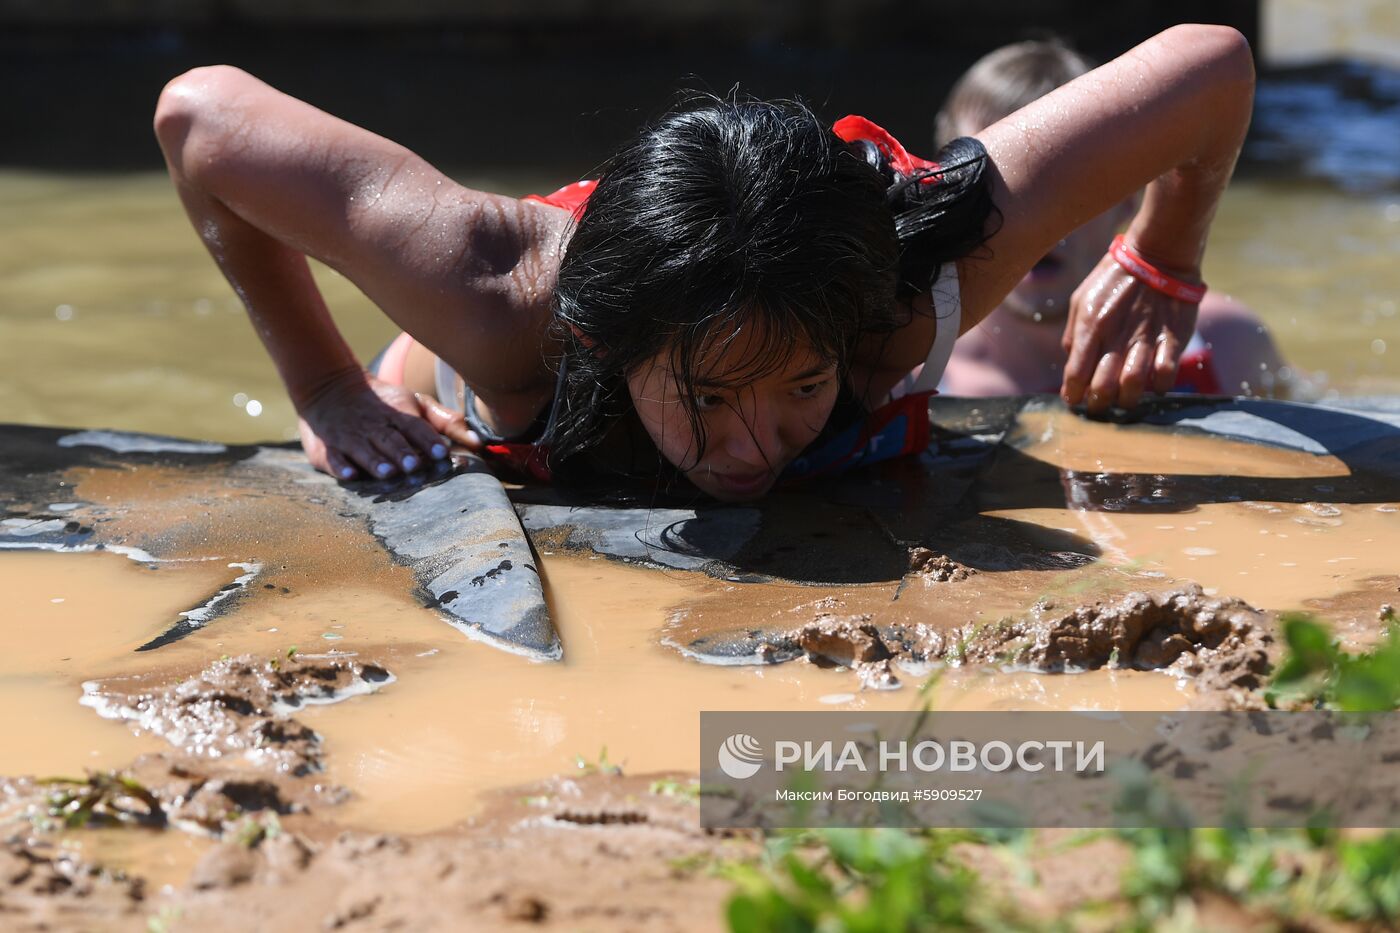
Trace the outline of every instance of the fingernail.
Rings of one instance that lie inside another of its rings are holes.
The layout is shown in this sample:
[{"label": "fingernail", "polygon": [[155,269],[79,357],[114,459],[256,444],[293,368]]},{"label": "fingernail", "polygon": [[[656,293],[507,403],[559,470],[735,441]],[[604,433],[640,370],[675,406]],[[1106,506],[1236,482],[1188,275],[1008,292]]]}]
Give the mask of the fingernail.
[{"label": "fingernail", "polygon": [[411,472],[416,469],[419,463],[418,458],[412,455],[407,455],[402,458],[402,466],[405,472]]},{"label": "fingernail", "polygon": [[376,473],[383,478],[389,475],[393,468],[388,462],[381,462],[376,467]]},{"label": "fingernail", "polygon": [[466,438],[470,444],[479,444],[481,441],[479,434],[469,429],[466,433]]},{"label": "fingernail", "polygon": [[446,457],[447,453],[447,448],[442,444],[434,444],[431,449],[432,456],[436,459],[442,459]]},{"label": "fingernail", "polygon": [[347,466],[340,469],[339,474],[342,479],[349,479],[353,477],[354,471],[352,467]]}]

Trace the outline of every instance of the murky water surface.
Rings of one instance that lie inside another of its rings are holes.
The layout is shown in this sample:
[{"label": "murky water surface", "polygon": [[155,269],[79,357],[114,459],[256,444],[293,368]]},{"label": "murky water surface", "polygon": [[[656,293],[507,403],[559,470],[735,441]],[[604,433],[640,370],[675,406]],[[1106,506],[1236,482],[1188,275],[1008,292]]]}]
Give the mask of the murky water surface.
[{"label": "murky water surface", "polygon": [[[955,626],[1022,612],[1046,595],[1075,600],[1186,579],[1268,609],[1311,608],[1346,629],[1372,625],[1385,588],[1396,590],[1394,544],[1400,541],[1400,503],[1364,495],[1329,504],[1323,491],[1350,483],[1349,468],[1335,458],[1132,426],[1088,422],[1062,411],[1024,413],[1008,440],[1017,452],[997,460],[980,489],[986,517],[1069,535],[1099,550],[1098,561],[1054,570],[984,570],[961,582],[899,581],[851,586],[740,584],[695,573],[642,569],[582,553],[540,553],[549,602],[566,652],[563,663],[535,663],[461,636],[417,602],[408,568],[393,564],[370,536],[309,503],[215,487],[198,470],[74,468],[65,477],[76,500],[130,504],[125,533],[165,533],[170,560],[151,563],[108,553],[0,553],[0,589],[11,595],[3,623],[10,651],[0,669],[0,704],[54,712],[4,727],[5,771],[41,774],[118,765],[154,745],[76,705],[83,680],[155,672],[176,680],[225,654],[280,658],[294,645],[302,655],[344,652],[388,666],[397,679],[374,694],[297,714],[325,737],[329,779],[356,793],[335,818],[363,827],[427,830],[471,817],[483,791],[605,759],[635,772],[696,769],[700,710],[861,708],[911,709],[925,672],[904,670],[901,690],[863,690],[853,672],[808,664],[713,666],[689,659],[667,642],[678,624],[791,628],[813,617],[819,603],[873,614],[875,621]],[[1158,672],[1102,670],[1074,676],[968,668],[945,672],[931,696],[938,708],[1174,709],[1191,700],[1192,688]],[[1171,503],[1171,508],[1103,508],[1086,503],[1075,487],[1080,475],[1142,477],[1146,469],[1158,485],[1207,474],[1223,482],[1216,501]],[[237,610],[182,640],[152,652],[133,651],[237,573],[236,561],[275,559],[290,554]],[[1317,482],[1314,501],[1231,500],[1230,489],[1279,480]],[[1034,476],[1055,476],[1059,506],[1015,507]],[[216,560],[208,557],[210,528],[219,528]]]},{"label": "murky water surface", "polygon": [[[699,710],[861,708],[903,710],[919,704],[914,690],[862,691],[851,673],[806,665],[714,667],[685,658],[658,640],[671,608],[713,596],[725,586],[703,575],[636,569],[598,558],[545,556],[543,564],[567,660],[538,664],[461,637],[414,601],[407,588],[387,591],[370,579],[321,590],[240,613],[157,652],[134,656],[133,647],[163,629],[178,608],[196,602],[219,580],[218,563],[161,565],[157,571],[115,554],[0,553],[0,579],[5,591],[26,594],[4,628],[21,636],[15,671],[42,672],[0,679],[0,704],[51,711],[1,732],[7,772],[46,774],[114,767],[160,744],[76,705],[82,680],[165,669],[175,678],[227,653],[279,657],[295,644],[303,654],[334,651],[384,659],[398,680],[370,697],[305,710],[297,715],[326,737],[330,779],[354,788],[357,797],[339,816],[352,824],[412,831],[447,825],[475,813],[480,791],[575,768],[579,758],[596,763],[602,755],[634,772],[697,768]],[[1106,671],[1059,677],[968,670],[946,676],[933,698],[941,708],[1175,708],[1189,698],[1189,688],[1162,674]],[[769,598],[807,601],[811,588],[765,588]],[[60,658],[56,648],[90,635],[82,650]],[[52,602],[50,593],[87,594],[73,604]],[[101,608],[112,603],[124,607],[115,617]]]},{"label": "murky water surface", "polygon": [[[1332,503],[1325,500],[1351,472],[1338,458],[1203,437],[1183,437],[1092,422],[1059,414],[1034,413],[1023,416],[1016,433],[1028,442],[1021,452],[1061,471],[1065,508],[993,509],[985,514],[1036,524],[1088,538],[1102,553],[1101,561],[1143,573],[1196,581],[1212,593],[1237,596],[1260,608],[1282,611],[1309,608],[1310,600],[1362,588],[1371,580],[1400,574],[1395,548],[1400,545],[1400,504],[1377,495],[1373,501]],[[1229,478],[1290,479],[1290,491],[1307,482],[1315,501],[1231,501]],[[1134,494],[1138,504],[1087,507],[1083,487],[1115,473],[1134,475],[1119,491]],[[1219,498],[1228,501],[1172,502],[1173,483],[1183,478],[1222,478]]]}]

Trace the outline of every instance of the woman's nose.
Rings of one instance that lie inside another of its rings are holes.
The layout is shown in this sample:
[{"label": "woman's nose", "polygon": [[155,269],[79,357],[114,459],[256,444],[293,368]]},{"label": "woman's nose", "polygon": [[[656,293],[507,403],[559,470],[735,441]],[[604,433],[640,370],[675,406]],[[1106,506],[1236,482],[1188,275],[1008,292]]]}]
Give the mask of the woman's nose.
[{"label": "woman's nose", "polygon": [[723,449],[728,456],[756,470],[773,468],[781,464],[783,447],[778,416],[769,405],[761,404],[745,406],[727,423]]}]

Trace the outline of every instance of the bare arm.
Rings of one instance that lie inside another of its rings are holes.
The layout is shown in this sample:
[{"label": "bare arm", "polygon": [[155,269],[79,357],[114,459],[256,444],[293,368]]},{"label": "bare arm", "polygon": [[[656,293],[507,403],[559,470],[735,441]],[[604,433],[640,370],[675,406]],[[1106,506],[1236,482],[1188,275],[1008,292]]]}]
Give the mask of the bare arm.
[{"label": "bare arm", "polygon": [[[1198,280],[1208,230],[1244,139],[1252,106],[1253,63],[1245,38],[1228,26],[1176,26],[979,133],[992,159],[992,196],[1003,216],[1003,224],[989,242],[989,258],[968,258],[959,263],[964,303],[963,329],[972,327],[994,309],[1025,272],[1063,236],[1146,184],[1145,200],[1126,233],[1129,243],[1151,261],[1183,278]],[[1194,325],[1195,309],[1153,292],[1108,261],[1101,264],[1076,300],[1064,341],[1070,355],[1062,394],[1072,404],[1088,396],[1091,408],[1134,404],[1145,386],[1170,387],[1180,350]]]},{"label": "bare arm", "polygon": [[989,242],[990,259],[968,258],[961,263],[965,329],[976,324],[995,308],[1025,272],[1065,235],[1146,185],[1146,196],[1128,234],[1142,254],[1171,269],[1198,270],[1214,210],[1231,174],[1248,125],[1253,89],[1253,64],[1244,37],[1229,27],[1189,25],[1174,27],[1099,68],[1036,101],[978,134],[992,158],[992,198],[1003,214],[1003,224]]},{"label": "bare arm", "polygon": [[546,240],[559,234],[555,212],[462,188],[403,147],[282,94],[237,69],[217,66],[192,70],[166,86],[156,112],[155,127],[179,194],[200,236],[245,305],[299,412],[330,449],[326,461],[338,474],[350,465],[385,476],[430,453],[440,439],[427,424],[377,400],[365,375],[333,323],[306,265],[307,255],[322,261],[351,279],[398,324],[481,385],[504,392],[528,392],[544,378],[539,344],[540,282],[553,274],[541,258]]},{"label": "bare arm", "polygon": [[[978,133],[989,154],[991,195],[1003,219],[984,253],[959,261],[963,334],[991,314],[1022,276],[1064,236],[1146,185],[1146,197],[1128,232],[1129,241],[1146,257],[1184,278],[1196,277],[1214,210],[1229,178],[1249,121],[1253,83],[1252,57],[1243,36],[1226,26],[1176,26]],[[1169,386],[1180,348],[1189,337],[1195,309],[1168,303],[1111,264],[1101,264],[1075,307],[1090,306],[1085,314],[1073,314],[1067,331],[1071,352],[1064,393],[1073,404],[1082,397],[1104,349],[1119,355],[1111,377],[1096,383],[1105,406],[1121,372],[1126,386],[1121,402],[1133,404],[1150,374],[1162,390]],[[886,389],[927,356],[935,330],[927,297],[919,298],[913,320],[897,341],[869,341],[862,349],[875,389]],[[1170,357],[1155,373],[1148,370],[1161,357]],[[1131,355],[1133,367],[1124,371],[1122,355]],[[1152,355],[1131,348],[1145,341]]]}]

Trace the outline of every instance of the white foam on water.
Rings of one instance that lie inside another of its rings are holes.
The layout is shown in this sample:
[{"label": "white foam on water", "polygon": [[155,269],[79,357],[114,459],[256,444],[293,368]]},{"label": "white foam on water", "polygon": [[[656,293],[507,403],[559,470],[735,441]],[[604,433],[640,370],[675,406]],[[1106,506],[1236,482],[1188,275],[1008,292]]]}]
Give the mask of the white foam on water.
[{"label": "white foam on water", "polygon": [[205,603],[198,607],[179,613],[180,617],[198,623],[208,622],[213,616],[215,608],[219,603],[239,592],[261,572],[263,564],[255,562],[235,562],[227,564],[230,568],[243,569],[244,573],[231,582],[237,586],[233,589],[221,590]]},{"label": "white foam on water", "polygon": [[[18,541],[0,541],[0,549],[29,550],[38,550],[68,553],[82,553],[103,550],[125,556],[134,561],[145,563],[174,563],[185,562],[182,560],[167,560],[158,558],[139,548],[120,545],[107,544],[101,546],[93,544],[66,545],[48,542],[38,542],[30,543]],[[60,521],[59,528],[63,527]]]},{"label": "white foam on water", "polygon": [[100,447],[119,453],[145,453],[160,452],[206,454],[224,453],[227,449],[225,445],[212,442],[182,440],[159,436],[95,430],[88,430],[60,437],[56,443],[61,447],[93,446]]},{"label": "white foam on water", "polygon": [[62,531],[66,525],[66,521],[59,519],[44,519],[11,518],[0,521],[0,525],[8,534],[18,537],[24,537]]}]

